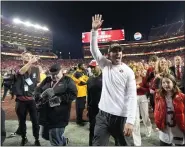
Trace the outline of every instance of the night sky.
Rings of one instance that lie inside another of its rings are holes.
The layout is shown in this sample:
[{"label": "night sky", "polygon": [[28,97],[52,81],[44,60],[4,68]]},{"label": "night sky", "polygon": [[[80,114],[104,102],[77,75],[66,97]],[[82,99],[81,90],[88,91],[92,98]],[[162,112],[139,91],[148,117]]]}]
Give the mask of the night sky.
[{"label": "night sky", "polygon": [[92,15],[99,13],[103,15],[104,22],[103,25],[104,28],[111,27],[114,29],[120,29],[124,28],[127,41],[133,41],[133,34],[136,32],[141,32],[145,37],[148,36],[150,30],[152,26],[159,26],[159,24],[165,24],[165,22],[170,23],[178,20],[182,18],[184,19],[185,2],[150,2],[123,2],[100,2],[96,1],[90,2],[86,1],[80,2],[75,2],[67,1],[69,2],[58,1],[54,2],[50,1],[46,2],[42,1],[38,2],[30,2],[26,1],[16,2],[7,2],[3,1],[1,4],[2,15],[11,19],[12,18],[17,17],[21,19],[26,21],[28,20],[35,23],[46,25],[53,33],[54,47],[54,51],[58,50],[62,52],[64,58],[68,58],[68,52],[71,52],[71,58],[81,58],[83,55],[82,44],[81,42],[82,32],[88,32],[91,28]]}]

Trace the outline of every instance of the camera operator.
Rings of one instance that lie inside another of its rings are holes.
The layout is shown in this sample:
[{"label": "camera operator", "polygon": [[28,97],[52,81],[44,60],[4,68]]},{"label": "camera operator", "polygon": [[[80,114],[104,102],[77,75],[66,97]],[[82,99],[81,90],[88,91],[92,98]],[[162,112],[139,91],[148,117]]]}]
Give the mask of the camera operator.
[{"label": "camera operator", "polygon": [[42,137],[45,139],[50,141],[51,145],[56,146],[63,146],[67,145],[68,141],[68,138],[65,138],[63,134],[66,126],[68,125],[69,120],[72,101],[76,98],[77,92],[77,90],[74,82],[70,77],[66,76],[63,75],[63,70],[62,70],[60,65],[59,64],[55,64],[51,66],[50,70],[49,70],[51,75],[46,77],[36,89],[35,92],[35,99],[37,103],[39,114],[39,123],[42,127]]},{"label": "camera operator", "polygon": [[32,122],[33,134],[33,135],[35,138],[35,144],[36,146],[40,146],[39,137],[39,127],[37,113],[36,104],[33,97],[33,92],[40,80],[40,76],[39,69],[35,66],[34,65],[38,60],[39,58],[33,55],[29,52],[24,52],[23,54],[22,52],[23,65],[16,73],[13,87],[13,91],[16,96],[16,113],[18,117],[19,122],[19,126],[20,134],[22,138],[21,144],[19,145],[24,146],[28,141],[26,135],[26,119],[27,113],[29,113],[31,122]]}]

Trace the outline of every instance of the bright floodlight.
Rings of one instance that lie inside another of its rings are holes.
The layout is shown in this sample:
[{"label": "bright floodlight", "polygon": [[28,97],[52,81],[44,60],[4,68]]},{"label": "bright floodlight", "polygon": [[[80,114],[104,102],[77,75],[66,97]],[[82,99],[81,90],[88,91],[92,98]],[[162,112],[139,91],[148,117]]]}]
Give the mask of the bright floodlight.
[{"label": "bright floodlight", "polygon": [[49,31],[50,30],[46,27],[45,26],[43,27],[37,24],[35,25],[31,23],[28,21],[24,22],[17,18],[14,18],[13,21],[14,23],[19,24],[21,23],[22,24],[28,27],[32,27],[31,26],[37,29],[40,29],[45,31]]},{"label": "bright floodlight", "polygon": [[37,29],[41,29],[43,28],[39,25],[35,25],[33,26]]},{"label": "bright floodlight", "polygon": [[26,23],[25,21],[25,25],[29,27],[29,26],[33,26],[32,25],[31,23],[27,21]]},{"label": "bright floodlight", "polygon": [[46,27],[41,28],[46,31],[50,30]]},{"label": "bright floodlight", "polygon": [[14,21],[12,22],[17,23],[21,23],[21,20],[17,18],[16,18],[12,20]]}]

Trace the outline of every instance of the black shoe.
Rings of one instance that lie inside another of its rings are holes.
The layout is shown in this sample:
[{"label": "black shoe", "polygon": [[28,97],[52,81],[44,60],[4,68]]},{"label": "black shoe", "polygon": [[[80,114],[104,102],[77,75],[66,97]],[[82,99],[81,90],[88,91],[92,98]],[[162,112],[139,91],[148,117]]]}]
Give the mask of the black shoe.
[{"label": "black shoe", "polygon": [[37,146],[41,146],[41,145],[39,140],[35,140],[35,144],[33,145]]},{"label": "black shoe", "polygon": [[20,145],[21,146],[25,146],[26,143],[27,145],[28,141],[27,137],[24,138],[23,137]]},{"label": "black shoe", "polygon": [[69,144],[69,140],[70,139],[66,138],[66,141],[64,145],[62,146],[67,146]]}]

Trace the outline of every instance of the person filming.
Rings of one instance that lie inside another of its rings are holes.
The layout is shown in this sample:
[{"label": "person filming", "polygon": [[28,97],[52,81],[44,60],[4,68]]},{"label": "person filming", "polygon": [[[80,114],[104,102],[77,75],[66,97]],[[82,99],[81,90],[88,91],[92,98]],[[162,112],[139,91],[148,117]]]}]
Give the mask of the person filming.
[{"label": "person filming", "polygon": [[45,139],[50,141],[51,145],[56,146],[63,146],[67,145],[68,141],[68,138],[64,137],[64,131],[69,122],[71,106],[73,100],[76,98],[77,94],[77,90],[74,82],[70,77],[66,76],[63,75],[63,71],[60,65],[61,64],[55,64],[51,66],[50,70],[49,70],[51,75],[47,76],[36,89],[35,92],[35,99],[37,103],[39,114],[39,123],[42,127],[42,137]]}]

